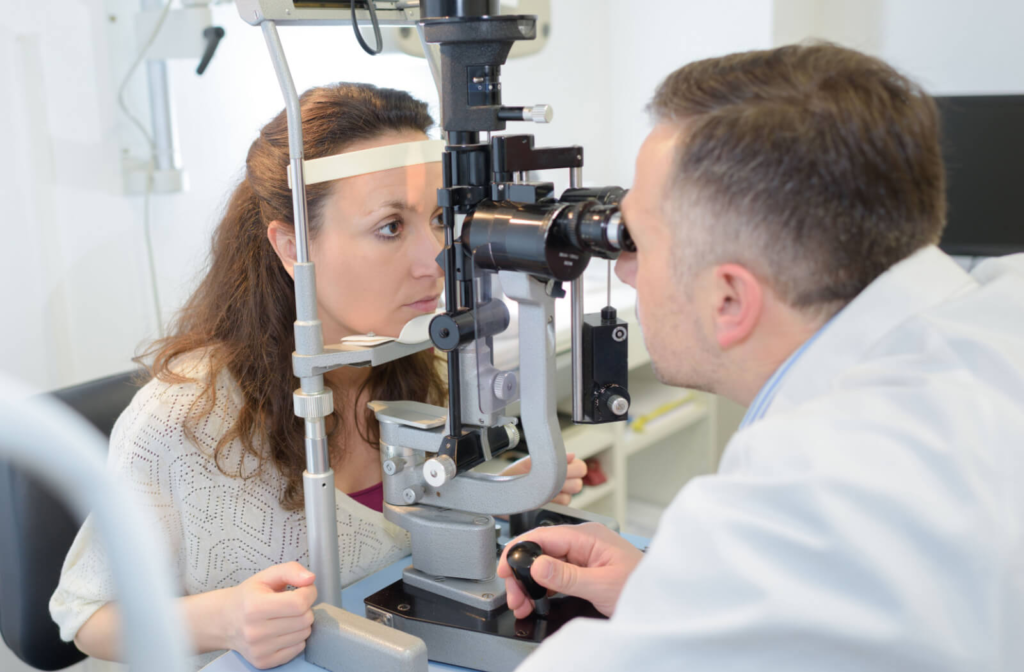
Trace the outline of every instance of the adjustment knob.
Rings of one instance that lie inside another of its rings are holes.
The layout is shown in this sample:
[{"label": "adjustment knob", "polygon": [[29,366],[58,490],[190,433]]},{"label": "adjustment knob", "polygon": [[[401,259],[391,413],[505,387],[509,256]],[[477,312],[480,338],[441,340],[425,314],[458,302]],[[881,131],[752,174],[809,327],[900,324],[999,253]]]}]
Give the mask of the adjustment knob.
[{"label": "adjustment knob", "polygon": [[509,449],[513,449],[517,447],[521,440],[521,435],[515,424],[505,424],[504,427],[509,440]]},{"label": "adjustment knob", "polygon": [[624,418],[630,407],[631,402],[629,393],[625,388],[619,385],[613,384],[603,389],[597,400],[597,409],[599,413],[609,413],[618,418]]},{"label": "adjustment knob", "polygon": [[512,399],[517,391],[518,383],[517,377],[515,373],[511,371],[505,371],[497,374],[494,379],[493,388],[494,395],[501,400],[507,400]]},{"label": "adjustment knob", "polygon": [[525,108],[523,113],[524,119],[536,123],[541,123],[546,124],[551,122],[553,118],[553,109],[551,105],[545,104],[541,104]]},{"label": "adjustment knob", "polygon": [[624,415],[629,410],[629,402],[624,398],[618,395],[613,395],[609,400],[608,405],[610,409],[615,415],[620,416]]},{"label": "adjustment knob", "polygon": [[424,478],[430,486],[437,488],[441,487],[447,482],[455,477],[457,473],[457,467],[453,459],[447,455],[440,455],[425,461],[423,468],[423,472]]}]

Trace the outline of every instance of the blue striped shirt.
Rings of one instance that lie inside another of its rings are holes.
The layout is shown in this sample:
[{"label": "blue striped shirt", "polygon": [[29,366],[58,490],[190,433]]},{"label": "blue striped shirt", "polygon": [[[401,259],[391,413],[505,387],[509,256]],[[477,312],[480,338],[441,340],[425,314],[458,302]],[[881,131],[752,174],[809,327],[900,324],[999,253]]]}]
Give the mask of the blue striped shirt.
[{"label": "blue striped shirt", "polygon": [[766,414],[784,377],[804,352],[820,335],[828,325],[828,322],[802,344],[773,374],[760,390],[744,416],[739,429],[743,429],[760,419]]}]

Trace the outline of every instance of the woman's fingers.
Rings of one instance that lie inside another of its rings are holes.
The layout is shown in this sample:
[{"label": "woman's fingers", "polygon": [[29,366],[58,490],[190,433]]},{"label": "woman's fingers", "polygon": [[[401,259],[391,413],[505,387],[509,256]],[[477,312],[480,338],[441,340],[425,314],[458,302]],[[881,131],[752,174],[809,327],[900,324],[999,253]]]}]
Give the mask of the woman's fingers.
[{"label": "woman's fingers", "polygon": [[583,460],[575,459],[574,455],[570,454],[570,458],[567,468],[567,479],[581,479],[586,475],[588,470],[586,464]]},{"label": "woman's fingers", "polygon": [[566,480],[560,492],[570,495],[579,493],[583,487],[583,482],[582,478],[572,478]]},{"label": "woman's fingers", "polygon": [[280,666],[292,660],[304,650],[306,644],[305,640],[279,650],[261,659],[259,665],[255,664],[253,665],[259,669],[266,669]]},{"label": "woman's fingers", "polygon": [[296,617],[276,618],[267,620],[265,627],[265,636],[269,638],[274,638],[304,631],[310,628],[314,619],[311,609],[304,614]]}]

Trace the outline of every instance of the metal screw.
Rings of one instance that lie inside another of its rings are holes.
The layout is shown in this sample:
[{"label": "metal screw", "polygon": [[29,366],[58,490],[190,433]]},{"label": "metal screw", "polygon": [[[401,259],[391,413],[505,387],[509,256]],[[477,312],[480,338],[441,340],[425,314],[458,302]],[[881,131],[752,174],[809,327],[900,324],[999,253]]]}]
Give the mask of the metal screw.
[{"label": "metal screw", "polygon": [[494,594],[490,593],[483,593],[482,596],[485,599],[492,599],[494,596]]},{"label": "metal screw", "polygon": [[440,336],[443,338],[447,338],[450,334],[450,332],[447,328],[443,328],[440,332]]},{"label": "metal screw", "polygon": [[477,525],[489,525],[491,521],[487,518],[481,517],[476,517],[473,522]]},{"label": "metal screw", "polygon": [[411,608],[409,604],[402,603],[404,604],[398,604],[397,608],[399,611],[404,612],[409,611]]},{"label": "metal screw", "polygon": [[529,636],[529,634],[527,630],[523,629],[518,629],[514,632],[516,632],[516,636],[525,638]]}]

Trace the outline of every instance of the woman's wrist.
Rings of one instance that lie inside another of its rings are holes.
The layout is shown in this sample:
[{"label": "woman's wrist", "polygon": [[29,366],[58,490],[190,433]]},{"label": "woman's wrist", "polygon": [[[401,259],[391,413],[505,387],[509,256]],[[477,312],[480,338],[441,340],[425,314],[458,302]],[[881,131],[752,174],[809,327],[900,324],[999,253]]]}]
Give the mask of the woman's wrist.
[{"label": "woman's wrist", "polygon": [[204,653],[232,648],[232,594],[235,589],[231,587],[207,592],[182,598],[183,613],[197,653]]}]

